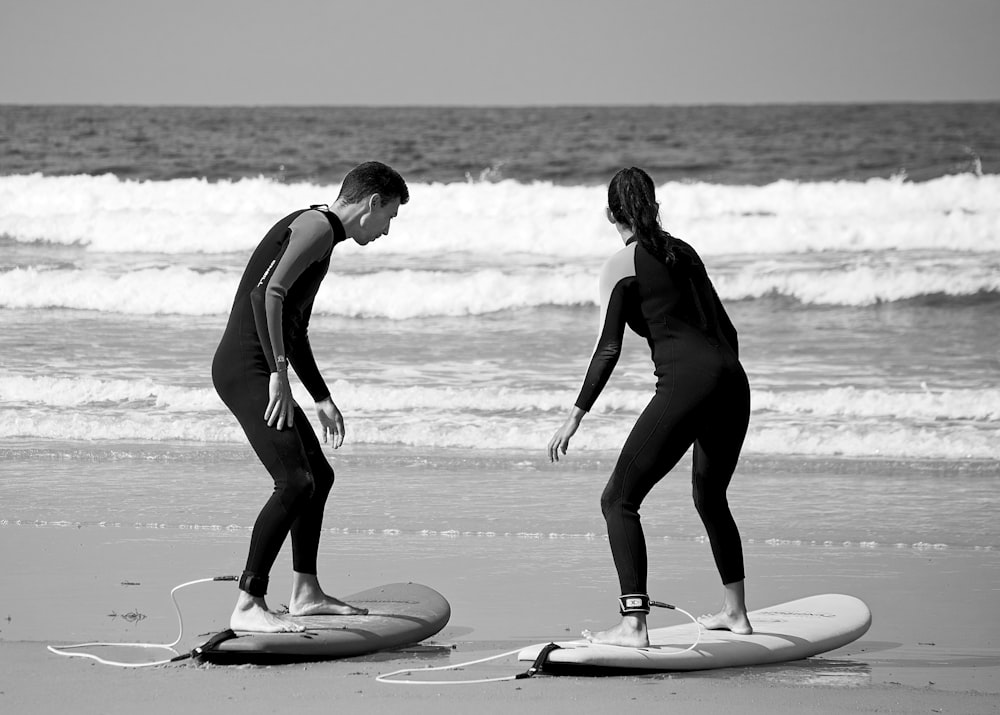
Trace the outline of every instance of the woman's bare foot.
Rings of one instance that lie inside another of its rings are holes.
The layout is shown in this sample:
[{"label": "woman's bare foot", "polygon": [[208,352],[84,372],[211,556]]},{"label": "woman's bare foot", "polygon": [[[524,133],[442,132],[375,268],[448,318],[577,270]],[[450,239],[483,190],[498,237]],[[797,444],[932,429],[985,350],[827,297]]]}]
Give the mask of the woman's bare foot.
[{"label": "woman's bare foot", "polygon": [[711,631],[728,631],[740,636],[747,636],[753,634],[753,628],[747,615],[747,603],[742,580],[722,584],[722,607],[718,613],[705,615],[697,620],[704,628]]},{"label": "woman's bare foot", "polygon": [[340,600],[324,593],[319,585],[317,575],[293,572],[293,582],[292,595],[289,602],[289,614],[295,616],[338,615],[364,615],[368,614],[368,609],[355,607]]},{"label": "woman's bare foot", "polygon": [[708,630],[727,630],[739,635],[750,635],[754,632],[745,612],[731,614],[723,611],[713,615],[703,615],[697,619],[700,625]]},{"label": "woman's bare foot", "polygon": [[235,631],[272,633],[299,632],[305,631],[304,627],[282,616],[269,611],[263,598],[251,596],[241,590],[239,599],[230,619],[230,628]]},{"label": "woman's bare foot", "polygon": [[645,614],[629,614],[624,616],[618,625],[604,631],[594,633],[586,629],[581,634],[589,641],[596,644],[605,644],[629,647],[649,647],[649,642]]},{"label": "woman's bare foot", "polygon": [[750,635],[754,632],[748,618],[745,602],[745,595],[744,580],[724,584],[724,602],[720,611],[716,614],[704,615],[697,619],[702,626],[709,630],[728,630],[735,634],[742,635]]}]

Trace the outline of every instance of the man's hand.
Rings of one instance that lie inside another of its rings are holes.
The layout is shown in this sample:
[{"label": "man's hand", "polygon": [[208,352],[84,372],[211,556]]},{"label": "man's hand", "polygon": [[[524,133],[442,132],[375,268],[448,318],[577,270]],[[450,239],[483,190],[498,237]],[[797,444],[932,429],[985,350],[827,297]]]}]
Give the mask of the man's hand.
[{"label": "man's hand", "polygon": [[269,402],[264,414],[264,418],[269,427],[275,427],[280,430],[287,426],[291,428],[293,424],[294,409],[295,405],[287,375],[287,371],[281,370],[270,373],[269,388]]},{"label": "man's hand", "polygon": [[327,398],[316,403],[317,413],[322,427],[323,439],[324,443],[328,442],[328,438],[332,435],[332,447],[337,450],[342,444],[344,439],[345,433],[344,421],[341,413],[331,398]]}]

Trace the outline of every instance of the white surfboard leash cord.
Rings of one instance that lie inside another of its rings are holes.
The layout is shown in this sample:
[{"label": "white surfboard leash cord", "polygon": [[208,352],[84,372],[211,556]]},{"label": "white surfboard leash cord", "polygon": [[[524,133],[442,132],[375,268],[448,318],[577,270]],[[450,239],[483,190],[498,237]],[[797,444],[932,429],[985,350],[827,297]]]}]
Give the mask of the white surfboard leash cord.
[{"label": "white surfboard leash cord", "polygon": [[[525,648],[520,648],[492,656],[470,661],[442,666],[419,668],[407,668],[376,676],[376,682],[396,684],[431,685],[449,685],[476,684],[514,680],[529,678],[542,671],[549,654],[562,646],[551,642],[541,649],[532,665],[526,671],[508,676],[466,680],[427,680],[391,679],[397,675],[422,673],[449,670],[457,670],[465,667],[508,657],[519,653]],[[693,643],[684,649],[672,653],[679,654],[694,650],[700,642],[703,627],[692,614],[676,606],[659,601],[649,600],[649,605],[677,611],[689,617],[695,625],[697,634]],[[629,647],[627,646],[611,646],[615,647]]]},{"label": "white surfboard leash cord", "polygon": [[[175,648],[183,638],[184,627],[182,614],[175,593],[181,589],[198,584],[217,582],[234,582],[239,580],[238,576],[227,575],[192,580],[178,585],[171,589],[170,595],[178,620],[178,637],[170,643],[95,642],[46,647],[50,652],[61,656],[87,658],[105,665],[126,668],[152,667],[179,661],[193,656],[210,645],[213,639],[188,653],[180,654]],[[441,666],[418,668],[407,668],[376,676],[376,682],[399,684],[442,685],[476,684],[529,678],[543,670],[548,654],[561,647],[553,642],[543,646],[531,667],[524,672],[502,677],[467,680],[424,680],[390,679],[400,674],[454,670],[519,654],[522,648],[475,660]],[[67,651],[95,647],[123,647],[170,650],[174,657],[150,662],[125,662],[108,660],[91,653]],[[697,628],[695,642],[683,650],[676,651],[677,655],[692,650],[700,643],[702,626],[692,614],[676,606],[649,599],[649,605],[678,611],[690,618]],[[216,637],[225,635],[225,631]]]},{"label": "white surfboard leash cord", "polygon": [[[182,614],[174,593],[184,588],[201,583],[238,581],[239,577],[227,575],[199,579],[183,583],[176,586],[169,592],[177,616],[179,631],[177,638],[173,642],[164,644],[152,643],[112,642],[94,642],[57,646],[46,646],[49,651],[58,655],[69,657],[79,657],[91,659],[103,664],[126,668],[137,668],[161,665],[185,659],[195,655],[195,651],[183,654],[179,654],[175,647],[182,640],[184,628]],[[113,661],[104,659],[91,653],[75,653],[66,651],[89,647],[125,647],[168,650],[174,653],[174,657],[158,661],[137,663]]]}]

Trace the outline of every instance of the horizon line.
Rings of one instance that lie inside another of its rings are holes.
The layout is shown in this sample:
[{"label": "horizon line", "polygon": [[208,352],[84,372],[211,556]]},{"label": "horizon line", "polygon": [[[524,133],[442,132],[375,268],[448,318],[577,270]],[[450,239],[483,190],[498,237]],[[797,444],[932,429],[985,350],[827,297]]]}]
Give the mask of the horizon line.
[{"label": "horizon line", "polygon": [[716,101],[661,103],[657,102],[635,103],[620,102],[598,103],[482,103],[408,103],[394,104],[372,103],[263,103],[255,102],[213,103],[203,104],[188,102],[137,102],[115,101],[102,102],[50,101],[22,102],[0,100],[0,107],[86,107],[123,108],[338,108],[347,109],[581,109],[739,107],[860,106],[919,105],[946,104],[1000,104],[999,97],[990,99],[920,99],[850,100],[745,101]]}]

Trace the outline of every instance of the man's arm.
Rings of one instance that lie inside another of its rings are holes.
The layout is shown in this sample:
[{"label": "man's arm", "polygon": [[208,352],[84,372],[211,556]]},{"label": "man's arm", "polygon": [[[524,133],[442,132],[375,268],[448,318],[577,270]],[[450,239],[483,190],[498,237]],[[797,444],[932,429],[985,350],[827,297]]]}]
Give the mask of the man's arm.
[{"label": "man's arm", "polygon": [[[269,385],[269,401],[264,416],[269,425],[281,429],[285,426],[292,426],[294,405],[287,375],[288,361],[285,350],[283,326],[284,301],[290,288],[308,266],[324,256],[332,244],[332,231],[325,220],[315,212],[305,212],[295,219],[290,226],[285,248],[263,277],[254,292],[258,294],[257,299],[252,301],[259,338],[272,374]],[[262,291],[264,300],[258,299]]]}]

